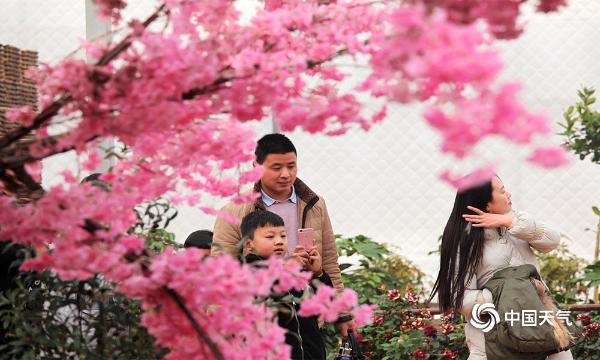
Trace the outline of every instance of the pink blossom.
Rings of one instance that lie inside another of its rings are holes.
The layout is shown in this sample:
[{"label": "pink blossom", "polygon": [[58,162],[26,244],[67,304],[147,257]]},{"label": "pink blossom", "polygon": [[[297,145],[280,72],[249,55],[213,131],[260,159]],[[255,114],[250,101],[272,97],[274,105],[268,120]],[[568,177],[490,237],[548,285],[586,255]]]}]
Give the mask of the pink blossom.
[{"label": "pink blossom", "polygon": [[[469,0],[441,0],[437,1],[423,1],[427,3],[434,3],[447,11],[449,17],[452,21],[460,24],[471,23],[479,19],[485,20],[489,26],[489,30],[498,38],[507,39],[512,39],[517,37],[523,32],[523,24],[519,23],[519,17],[521,10],[521,5],[526,1],[504,0],[489,0],[485,1]],[[566,0],[538,0],[537,11],[548,12],[555,11],[561,6],[566,5]]]},{"label": "pink blossom", "polygon": [[93,151],[88,154],[88,155],[87,159],[82,163],[83,168],[87,170],[94,170],[98,168],[101,165],[102,159],[100,155],[97,151]]},{"label": "pink blossom", "polygon": [[104,18],[111,18],[116,21],[120,20],[120,11],[126,7],[126,2],[123,0],[94,0],[94,3],[97,8],[97,11],[100,16]]},{"label": "pink blossom", "polygon": [[138,236],[125,236],[120,239],[120,244],[124,246],[125,250],[126,251],[130,251],[138,253],[143,249],[144,249],[145,243],[144,239]]},{"label": "pink blossom", "polygon": [[357,308],[354,312],[354,319],[357,325],[357,326],[361,326],[371,324],[373,321],[373,313],[376,307],[376,305],[362,305]]},{"label": "pink blossom", "polygon": [[562,6],[566,6],[567,2],[566,0],[539,0],[538,9],[540,11],[545,12],[549,12],[556,11]]},{"label": "pink blossom", "polygon": [[490,180],[496,173],[494,165],[488,165],[479,168],[466,175],[456,175],[447,170],[440,175],[440,179],[448,183],[458,190],[461,191],[465,190],[469,188],[477,186],[485,182]]},{"label": "pink blossom", "polygon": [[338,295],[333,288],[325,286],[320,286],[314,296],[308,299],[303,301],[299,313],[300,316],[308,316],[319,315],[320,321],[327,321],[331,322],[337,319],[342,313],[353,312],[357,323],[364,324],[372,322],[372,312],[374,307],[365,305],[357,307],[357,296],[354,291],[346,289]]},{"label": "pink blossom", "polygon": [[23,107],[13,108],[6,112],[6,119],[13,122],[18,123],[21,125],[31,125],[34,118],[35,114],[31,106],[21,106]]},{"label": "pink blossom", "polygon": [[539,147],[535,149],[532,153],[527,159],[530,162],[542,167],[547,168],[553,168],[563,166],[569,163],[569,159],[566,150],[560,146],[554,147]]}]

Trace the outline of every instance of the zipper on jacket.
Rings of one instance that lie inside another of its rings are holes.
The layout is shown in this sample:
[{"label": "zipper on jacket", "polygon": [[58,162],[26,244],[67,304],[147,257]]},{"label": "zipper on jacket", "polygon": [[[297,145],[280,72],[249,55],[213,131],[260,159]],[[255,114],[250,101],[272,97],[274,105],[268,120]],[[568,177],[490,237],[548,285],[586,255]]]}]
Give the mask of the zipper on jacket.
[{"label": "zipper on jacket", "polygon": [[304,360],[305,360],[304,353],[303,345],[303,341],[300,330],[300,326],[298,317],[296,309],[296,302],[293,300],[292,302],[294,310],[293,313],[294,313],[294,317],[296,321],[297,329],[297,333],[299,340],[300,347],[301,353],[301,359]]}]

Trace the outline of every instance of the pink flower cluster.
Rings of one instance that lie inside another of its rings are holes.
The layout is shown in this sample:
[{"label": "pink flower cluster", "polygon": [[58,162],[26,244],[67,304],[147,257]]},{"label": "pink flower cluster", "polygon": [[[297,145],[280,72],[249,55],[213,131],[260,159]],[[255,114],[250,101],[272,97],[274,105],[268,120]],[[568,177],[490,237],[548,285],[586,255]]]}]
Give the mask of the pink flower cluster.
[{"label": "pink flower cluster", "polygon": [[455,187],[459,191],[480,185],[490,180],[496,174],[494,166],[490,166],[484,167],[479,168],[467,175],[457,175],[453,174],[449,171],[443,172],[440,177],[441,179]]},{"label": "pink flower cluster", "polygon": [[600,323],[594,322],[592,322],[584,327],[582,334],[587,339],[594,340],[600,338]]},{"label": "pink flower cluster", "polygon": [[319,315],[319,320],[331,322],[336,320],[340,313],[354,313],[355,322],[360,326],[371,323],[373,314],[374,305],[363,305],[357,306],[357,296],[355,292],[349,289],[345,289],[340,295],[336,294],[336,290],[330,287],[324,286],[320,286],[314,296],[302,302],[299,314],[301,316],[308,316]]},{"label": "pink flower cluster", "polygon": [[[498,84],[498,76],[503,66],[497,51],[490,47],[489,40],[476,24],[462,25],[452,18],[452,12],[446,13],[417,6],[413,7],[402,7],[390,13],[386,19],[390,26],[387,30],[373,35],[370,45],[372,73],[362,85],[361,89],[370,91],[373,95],[400,102],[431,101],[424,114],[425,120],[442,135],[442,151],[463,159],[485,137],[498,136],[522,145],[532,143],[536,136],[548,135],[550,130],[548,119],[543,115],[529,112],[517,97],[521,86],[515,83]],[[489,13],[514,18],[519,12],[510,10],[512,6],[519,6],[520,1],[498,1],[482,2],[462,1],[453,3],[463,10],[477,3],[481,6],[499,6],[502,2],[511,3],[501,7],[503,11]],[[544,166],[557,166],[564,163],[565,154],[559,150],[552,151],[536,151],[529,161]],[[488,173],[489,165],[479,170]],[[446,173],[441,179],[450,180]]]},{"label": "pink flower cluster", "polygon": [[93,2],[97,9],[97,13],[104,18],[112,18],[114,22],[120,20],[120,11],[126,7],[126,2],[123,0],[94,0]]},{"label": "pink flower cluster", "polygon": [[[469,24],[479,19],[484,20],[488,25],[490,30],[497,38],[506,39],[512,39],[517,37],[523,32],[523,25],[518,23],[518,18],[520,14],[522,4],[526,2],[525,0],[488,0],[484,1],[472,0],[424,0],[425,3],[431,6],[435,5],[443,8],[448,12],[449,18],[456,23]],[[566,5],[566,0],[539,0],[537,7],[538,11],[547,12],[557,11],[559,7]]]},{"label": "pink flower cluster", "polygon": [[290,267],[276,259],[270,260],[268,268],[257,269],[242,264],[228,256],[203,258],[202,254],[194,248],[177,253],[169,249],[153,258],[147,274],[140,271],[121,282],[118,289],[128,295],[143,301],[143,323],[159,342],[170,349],[169,359],[211,359],[212,355],[206,344],[198,340],[198,336],[191,323],[165,288],[176,291],[181,297],[194,318],[204,332],[218,347],[226,359],[262,358],[267,359],[287,359],[290,355],[288,346],[283,344],[285,331],[273,321],[274,315],[266,305],[255,301],[257,297],[267,297],[278,279],[276,291],[286,291],[292,288],[304,288],[311,275],[300,271],[299,267]]}]

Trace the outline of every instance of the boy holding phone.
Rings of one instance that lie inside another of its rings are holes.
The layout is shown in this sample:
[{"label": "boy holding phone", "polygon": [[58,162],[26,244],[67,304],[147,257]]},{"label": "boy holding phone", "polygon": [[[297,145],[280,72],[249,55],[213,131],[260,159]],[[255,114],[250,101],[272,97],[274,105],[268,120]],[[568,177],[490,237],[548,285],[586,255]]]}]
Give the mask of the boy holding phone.
[{"label": "boy holding phone", "polygon": [[[240,226],[244,243],[244,259],[248,264],[267,259],[272,256],[289,259],[289,261],[295,261],[303,265],[304,269],[313,273],[313,278],[325,285],[332,286],[331,280],[327,274],[323,272],[321,264],[321,256],[314,245],[304,249],[313,241],[305,235],[299,238],[299,244],[295,246],[292,256],[286,256],[288,247],[286,232],[283,219],[278,215],[268,211],[260,210],[255,210],[244,217]],[[293,312],[286,306],[282,306],[278,314],[278,326],[287,329],[285,339],[286,343],[292,347],[292,360],[326,360],[325,345],[318,326],[317,316],[303,317],[297,316],[300,306],[293,301]],[[296,298],[301,298],[302,292],[294,291],[289,292]],[[281,296],[272,296],[273,300],[277,301],[287,294]],[[310,285],[314,288],[313,281]]]}]

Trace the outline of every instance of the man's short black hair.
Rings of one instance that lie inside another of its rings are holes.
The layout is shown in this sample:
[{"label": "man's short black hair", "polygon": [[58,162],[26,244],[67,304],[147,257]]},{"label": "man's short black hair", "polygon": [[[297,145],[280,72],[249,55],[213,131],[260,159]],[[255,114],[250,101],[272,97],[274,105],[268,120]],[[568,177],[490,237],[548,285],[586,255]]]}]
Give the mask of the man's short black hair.
[{"label": "man's short black hair", "polygon": [[184,243],[184,248],[196,247],[202,249],[211,249],[213,235],[212,231],[206,230],[199,230],[191,233],[187,238]]},{"label": "man's short black hair", "polygon": [[284,220],[278,215],[269,211],[261,210],[256,210],[246,215],[242,220],[240,226],[241,230],[241,234],[243,239],[253,239],[254,233],[256,229],[262,227],[270,225],[275,227],[284,226]]},{"label": "man's short black hair", "polygon": [[289,138],[282,134],[274,133],[272,134],[268,134],[262,137],[258,142],[255,150],[255,154],[257,163],[262,164],[266,158],[270,154],[284,154],[292,152],[298,154],[295,147]]}]

